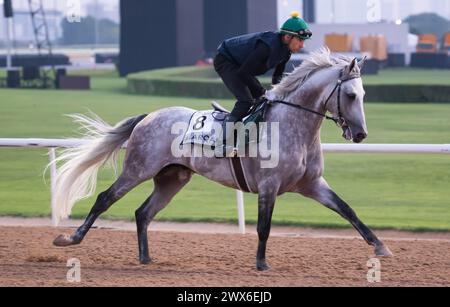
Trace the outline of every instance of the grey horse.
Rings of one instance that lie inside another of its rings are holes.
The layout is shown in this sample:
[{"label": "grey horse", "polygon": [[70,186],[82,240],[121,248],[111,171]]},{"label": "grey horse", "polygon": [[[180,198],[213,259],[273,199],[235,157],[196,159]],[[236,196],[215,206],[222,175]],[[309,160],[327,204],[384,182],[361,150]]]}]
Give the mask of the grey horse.
[{"label": "grey horse", "polygon": [[[368,136],[363,105],[364,91],[359,72],[364,62],[342,56],[333,56],[327,48],[322,48],[314,53],[266,95],[278,103],[273,103],[266,113],[266,122],[278,122],[280,130],[279,159],[278,166],[271,168],[260,168],[260,157],[243,157],[242,162],[250,190],[258,195],[258,214],[257,231],[259,240],[256,258],[256,267],[259,271],[268,269],[265,253],[270,231],[272,215],[276,197],[288,192],[296,193],[313,199],[339,214],[355,228],[369,245],[373,245],[376,256],[392,256],[391,252],[357,216],[353,210],[331,189],[323,177],[324,163],[320,137],[320,129],[326,112],[330,112],[339,123],[345,138],[357,143],[361,142]],[[191,179],[192,174],[196,173],[230,188],[237,188],[228,159],[218,159],[214,157],[175,157],[171,152],[171,144],[175,137],[171,131],[173,124],[181,122],[187,123],[195,110],[182,107],[160,109],[150,114],[125,119],[112,128],[98,117],[90,118],[80,115],[74,115],[75,120],[86,129],[86,137],[92,140],[86,145],[66,150],[54,163],[64,162],[59,170],[56,188],[57,215],[59,219],[68,218],[75,201],[94,194],[98,169],[108,161],[114,165],[121,146],[128,140],[122,172],[110,187],[99,194],[84,223],[71,235],[60,235],[54,241],[55,246],[66,246],[80,244],[97,218],[112,205],[139,184],[150,179],[154,180],[154,191],[135,212],[139,247],[139,259],[142,264],[150,263],[147,232],[148,226],[158,212],[167,206],[170,201]]]}]

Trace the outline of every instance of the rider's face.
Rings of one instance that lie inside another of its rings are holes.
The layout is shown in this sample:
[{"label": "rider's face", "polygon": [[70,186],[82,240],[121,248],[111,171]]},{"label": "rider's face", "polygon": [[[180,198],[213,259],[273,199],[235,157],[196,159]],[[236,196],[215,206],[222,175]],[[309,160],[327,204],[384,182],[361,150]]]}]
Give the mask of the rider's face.
[{"label": "rider's face", "polygon": [[288,44],[288,46],[289,50],[293,53],[297,53],[298,52],[303,48],[304,48],[304,40],[301,39],[295,36],[293,36],[290,40]]}]

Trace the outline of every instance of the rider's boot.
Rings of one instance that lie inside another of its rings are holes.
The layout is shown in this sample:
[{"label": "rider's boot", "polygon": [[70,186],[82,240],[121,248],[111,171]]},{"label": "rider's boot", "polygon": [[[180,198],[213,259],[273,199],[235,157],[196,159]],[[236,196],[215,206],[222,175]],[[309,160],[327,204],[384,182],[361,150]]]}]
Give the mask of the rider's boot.
[{"label": "rider's boot", "polygon": [[[215,145],[215,150],[214,154],[216,158],[234,157],[236,154],[235,142],[234,137],[234,124],[240,119],[230,113],[224,120],[222,124],[222,144],[218,143],[216,147]],[[230,127],[232,129],[226,129]]]}]

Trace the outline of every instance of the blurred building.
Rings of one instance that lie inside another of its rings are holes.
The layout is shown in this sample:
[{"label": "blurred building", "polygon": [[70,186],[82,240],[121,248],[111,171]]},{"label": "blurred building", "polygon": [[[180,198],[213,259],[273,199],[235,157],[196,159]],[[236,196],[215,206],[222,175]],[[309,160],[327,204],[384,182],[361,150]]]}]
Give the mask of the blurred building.
[{"label": "blurred building", "polygon": [[226,38],[261,31],[276,31],[278,27],[277,22],[277,1],[271,0],[208,0],[203,2],[204,12],[203,16],[204,22],[204,42],[205,52],[208,54],[214,53],[221,42]]},{"label": "blurred building", "polygon": [[277,0],[188,0],[156,0],[145,2],[138,0],[121,0],[121,7],[120,75],[125,75],[132,72],[172,66],[191,65],[201,58],[210,56],[214,53],[221,41],[226,38],[252,32],[272,30],[277,30]]},{"label": "blurred building", "polygon": [[108,19],[117,23],[121,22],[120,21],[119,1],[115,0],[115,1],[108,2],[108,5],[99,0],[92,0],[85,5],[85,14],[96,18],[97,19]]}]

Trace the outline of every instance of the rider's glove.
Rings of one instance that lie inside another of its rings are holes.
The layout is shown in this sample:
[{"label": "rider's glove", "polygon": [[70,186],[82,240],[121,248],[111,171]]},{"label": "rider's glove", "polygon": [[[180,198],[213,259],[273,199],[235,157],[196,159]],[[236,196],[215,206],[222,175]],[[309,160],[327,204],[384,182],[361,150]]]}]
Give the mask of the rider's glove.
[{"label": "rider's glove", "polygon": [[267,90],[263,96],[264,97],[268,100],[271,101],[273,101],[277,99],[277,97],[273,90]]}]

